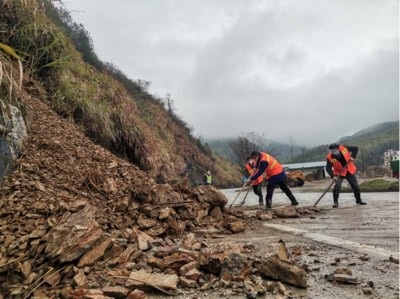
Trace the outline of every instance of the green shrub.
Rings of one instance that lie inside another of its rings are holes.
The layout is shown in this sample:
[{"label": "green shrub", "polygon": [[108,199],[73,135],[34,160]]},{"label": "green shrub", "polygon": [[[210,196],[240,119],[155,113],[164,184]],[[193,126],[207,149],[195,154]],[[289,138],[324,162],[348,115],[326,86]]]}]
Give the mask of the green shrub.
[{"label": "green shrub", "polygon": [[399,191],[399,180],[395,181],[382,179],[375,179],[377,180],[373,180],[361,183],[360,186],[361,192],[382,192]]}]

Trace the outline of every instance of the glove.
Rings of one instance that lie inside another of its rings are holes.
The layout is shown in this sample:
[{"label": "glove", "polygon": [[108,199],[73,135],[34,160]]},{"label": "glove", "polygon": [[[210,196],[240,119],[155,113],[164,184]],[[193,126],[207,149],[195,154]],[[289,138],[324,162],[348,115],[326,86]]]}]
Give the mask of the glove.
[{"label": "glove", "polygon": [[245,186],[249,186],[252,182],[252,181],[253,180],[249,179],[245,182]]},{"label": "glove", "polygon": [[334,179],[332,180],[336,182],[338,178],[339,177],[335,176],[331,179]]}]

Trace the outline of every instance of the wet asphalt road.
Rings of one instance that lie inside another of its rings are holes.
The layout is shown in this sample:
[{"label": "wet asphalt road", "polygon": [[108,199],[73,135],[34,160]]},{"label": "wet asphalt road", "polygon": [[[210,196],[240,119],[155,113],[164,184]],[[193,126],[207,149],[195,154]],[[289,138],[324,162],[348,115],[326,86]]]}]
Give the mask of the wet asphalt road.
[{"label": "wet asphalt road", "polygon": [[[299,245],[303,252],[296,263],[309,265],[313,269],[308,275],[308,286],[306,290],[291,288],[293,298],[338,298],[343,299],[366,298],[399,298],[399,264],[389,262],[391,256],[399,258],[399,192],[362,193],[362,199],[369,204],[364,206],[356,205],[353,193],[341,193],[339,200],[339,208],[332,208],[332,195],[331,190],[319,203],[320,212],[308,217],[284,219],[278,218],[264,222],[265,231],[247,232],[248,236],[245,240],[258,244],[258,248],[267,248],[269,243],[277,242],[280,238],[285,241],[289,249]],[[324,277],[340,267],[350,269],[359,282],[356,286],[329,282]],[[293,192],[302,207],[311,207],[323,192],[302,192],[293,187]],[[290,205],[290,201],[280,190],[276,190],[273,199],[273,207]],[[245,213],[254,214],[259,210],[257,197],[251,191],[245,203],[255,209],[246,209]],[[229,201],[228,206],[237,194],[236,189],[220,190],[227,196]],[[366,281],[372,282],[374,287],[371,295],[365,294],[363,290]],[[236,202],[240,202],[244,195],[240,195]],[[341,260],[338,264],[331,262],[335,259]],[[276,298],[267,296],[264,298]]]},{"label": "wet asphalt road", "polygon": [[[369,204],[364,206],[356,205],[353,193],[341,193],[339,200],[339,208],[336,209],[332,208],[332,194],[330,190],[319,202],[318,207],[321,208],[321,212],[315,215],[315,219],[307,218],[275,219],[271,222],[288,231],[292,228],[294,233],[305,232],[312,234],[318,234],[322,236],[328,236],[352,242],[363,244],[396,253],[398,258],[399,246],[399,192],[391,192],[362,193],[362,199]],[[311,207],[323,192],[298,192],[294,187],[292,191],[300,204],[299,207]],[[276,190],[273,199],[273,207],[289,205],[290,201],[280,190]],[[222,192],[228,197],[228,206],[237,194],[236,189],[223,189]],[[258,198],[251,190],[246,200],[246,205],[258,205]],[[242,192],[238,198],[235,204],[241,202],[246,192]],[[262,189],[265,197],[265,188]]]}]

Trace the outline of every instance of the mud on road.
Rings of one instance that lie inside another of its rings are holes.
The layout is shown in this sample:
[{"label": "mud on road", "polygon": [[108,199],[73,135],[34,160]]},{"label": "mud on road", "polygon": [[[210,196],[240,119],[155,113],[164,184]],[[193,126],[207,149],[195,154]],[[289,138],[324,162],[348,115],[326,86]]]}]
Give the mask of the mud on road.
[{"label": "mud on road", "polygon": [[[268,244],[284,240],[289,251],[297,254],[292,254],[292,258],[308,270],[308,288],[303,290],[287,286],[286,298],[399,298],[399,264],[392,261],[399,258],[399,192],[387,192],[385,193],[368,193],[362,194],[363,200],[369,204],[365,206],[356,205],[353,194],[345,193],[340,195],[338,210],[332,208],[332,196],[329,192],[321,201],[319,205],[321,211],[315,215],[305,218],[273,219],[250,228],[243,234],[230,236],[226,238],[238,242],[250,242],[256,246],[258,254],[262,256],[268,248]],[[329,280],[329,275],[339,268],[345,268],[357,282],[353,284],[349,282],[343,283]],[[321,193],[305,192],[293,192],[302,206],[312,206]],[[248,215],[253,215],[261,208],[254,205],[258,199],[254,195],[245,201],[249,204],[243,207]],[[273,207],[288,205],[289,201],[284,194],[277,192],[274,196]],[[232,199],[234,194],[232,190],[223,190],[228,198]]]}]

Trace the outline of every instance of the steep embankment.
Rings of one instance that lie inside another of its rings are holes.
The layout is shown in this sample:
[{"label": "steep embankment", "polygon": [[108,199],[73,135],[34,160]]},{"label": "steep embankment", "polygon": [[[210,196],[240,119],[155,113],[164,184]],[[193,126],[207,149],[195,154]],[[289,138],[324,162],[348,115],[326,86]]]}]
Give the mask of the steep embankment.
[{"label": "steep embankment", "polygon": [[161,101],[150,96],[139,85],[135,95],[112,75],[112,68],[105,68],[101,71],[83,61],[82,56],[74,47],[70,39],[44,13],[49,4],[46,0],[46,6],[41,5],[41,1],[11,1],[4,4],[0,14],[0,37],[3,43],[18,51],[24,60],[24,67],[29,76],[35,76],[41,83],[47,94],[46,98],[50,106],[60,115],[80,125],[85,134],[97,143],[135,164],[153,178],[160,182],[176,180],[188,174],[193,185],[201,183],[203,174],[209,169],[213,172],[217,184],[222,187],[232,186],[239,183],[240,175],[237,169],[215,157],[201,145],[200,141],[192,136],[189,129],[166,110]]}]

